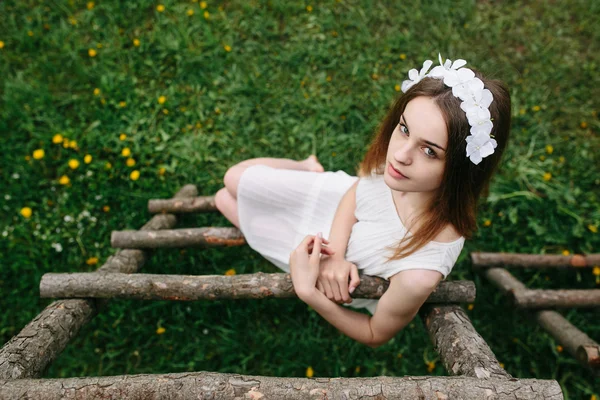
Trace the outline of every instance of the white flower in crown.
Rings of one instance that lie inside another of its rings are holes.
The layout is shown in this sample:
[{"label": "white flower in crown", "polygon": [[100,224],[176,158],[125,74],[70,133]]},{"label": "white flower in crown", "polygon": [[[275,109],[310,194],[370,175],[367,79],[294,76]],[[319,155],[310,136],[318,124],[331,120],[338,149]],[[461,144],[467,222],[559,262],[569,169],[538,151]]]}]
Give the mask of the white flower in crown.
[{"label": "white flower in crown", "polygon": [[470,135],[466,137],[467,145],[466,152],[471,161],[476,165],[480,163],[484,157],[486,157],[492,154],[497,146],[496,140],[491,138],[488,134],[482,133],[476,133]]},{"label": "white flower in crown", "polygon": [[403,81],[401,88],[402,91],[405,92],[411,87],[415,84],[422,80],[426,75],[427,77],[427,72],[433,63],[431,60],[426,60],[423,64],[422,70],[418,71],[415,69],[411,69],[409,72],[409,80]]},{"label": "white flower in crown", "polygon": [[489,109],[489,107],[493,99],[492,93],[487,88],[470,94],[472,95],[466,100],[462,102],[460,107],[466,114],[468,121],[471,126],[471,134],[481,133],[490,134],[492,130],[493,126]]}]

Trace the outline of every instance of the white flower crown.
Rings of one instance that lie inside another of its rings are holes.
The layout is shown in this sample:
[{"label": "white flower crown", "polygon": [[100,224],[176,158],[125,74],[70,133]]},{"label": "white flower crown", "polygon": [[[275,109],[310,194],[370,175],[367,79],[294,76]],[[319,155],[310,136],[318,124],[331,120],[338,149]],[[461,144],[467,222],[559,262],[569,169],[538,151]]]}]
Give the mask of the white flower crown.
[{"label": "white flower crown", "polygon": [[493,126],[489,107],[494,98],[488,89],[484,89],[484,84],[474,73],[471,69],[461,68],[466,64],[466,60],[458,59],[452,63],[448,58],[444,64],[439,54],[440,65],[433,68],[428,74],[427,72],[433,63],[430,59],[425,61],[421,70],[411,69],[408,74],[409,78],[402,83],[401,90],[405,92],[425,77],[430,77],[443,80],[444,84],[452,88],[452,94],[463,101],[460,107],[466,114],[470,127],[470,134],[466,139],[467,144],[466,149],[467,156],[476,165],[480,163],[483,158],[493,154],[497,144],[496,140],[490,137]]}]

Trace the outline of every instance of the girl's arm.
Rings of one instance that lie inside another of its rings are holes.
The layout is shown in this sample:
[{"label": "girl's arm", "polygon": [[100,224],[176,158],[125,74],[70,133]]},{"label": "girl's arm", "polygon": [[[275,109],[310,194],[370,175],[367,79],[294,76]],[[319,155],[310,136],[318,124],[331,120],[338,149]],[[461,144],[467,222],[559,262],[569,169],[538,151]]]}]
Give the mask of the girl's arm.
[{"label": "girl's arm", "polygon": [[420,269],[415,269],[400,272],[391,277],[389,287],[379,300],[375,313],[372,317],[365,314],[350,310],[331,301],[323,294],[315,288],[310,292],[299,295],[301,300],[305,302],[330,323],[347,336],[372,348],[376,348],[386,343],[392,338],[414,318],[422,305],[433,291],[442,278],[442,274],[436,271]]},{"label": "girl's arm", "polygon": [[340,259],[344,259],[348,243],[351,233],[353,225],[359,221],[355,218],[354,214],[356,207],[356,190],[359,180],[357,179],[355,183],[349,188],[342,198],[337,208],[332,224],[331,230],[328,238],[329,242],[329,247],[336,253],[329,257]]}]

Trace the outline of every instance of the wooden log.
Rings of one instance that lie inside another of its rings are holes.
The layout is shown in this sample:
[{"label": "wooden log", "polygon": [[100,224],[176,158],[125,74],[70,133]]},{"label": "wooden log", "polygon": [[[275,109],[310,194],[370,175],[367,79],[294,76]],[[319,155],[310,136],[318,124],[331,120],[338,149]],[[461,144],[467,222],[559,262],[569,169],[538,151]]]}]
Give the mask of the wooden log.
[{"label": "wooden log", "polygon": [[554,290],[528,289],[516,291],[512,294],[512,302],[519,308],[538,309],[561,308],[591,308],[600,306],[600,289],[562,289]]},{"label": "wooden log", "polygon": [[[540,325],[549,333],[576,359],[583,365],[588,367],[597,372],[600,372],[600,349],[599,345],[558,313],[550,310],[545,310],[541,311],[535,311],[535,317]],[[509,295],[527,290],[526,286],[505,269],[501,268],[490,268],[484,273],[488,279],[505,293]]]},{"label": "wooden log", "polygon": [[473,269],[480,269],[492,267],[515,267],[538,268],[571,268],[592,267],[596,265],[600,265],[600,254],[578,255],[580,254],[566,256],[562,255],[544,255],[530,254],[473,252],[471,255]]},{"label": "wooden log", "polygon": [[426,325],[430,338],[446,369],[450,375],[468,376],[483,379],[508,379],[513,378],[500,365],[494,354],[486,342],[475,329],[463,309],[458,305],[424,304],[419,312]]},{"label": "wooden log", "polygon": [[[43,275],[40,284],[40,298],[114,298],[148,300],[178,300],[182,301],[236,299],[289,298],[296,297],[290,274],[286,273],[267,273],[259,272],[252,274],[228,275],[203,275],[199,276],[183,275],[106,273],[90,272],[92,273],[47,273]],[[471,281],[445,281],[440,283],[427,301],[436,303],[459,302],[472,302],[475,298],[475,284]],[[390,285],[384,278],[360,275],[361,282],[351,297],[376,299],[381,297]]]},{"label": "wooden log", "polygon": [[209,247],[240,246],[246,244],[245,238],[239,229],[235,227],[204,227],[202,228],[193,228],[151,231],[137,231],[133,230],[119,231],[113,231],[111,235],[111,246],[115,248],[135,248],[139,249],[150,248],[174,248],[197,247]]},{"label": "wooden log", "polygon": [[209,212],[217,210],[214,198],[214,196],[199,196],[197,197],[181,199],[183,198],[171,199],[152,199],[148,201],[148,211],[151,213],[172,213],[176,214],[181,213]]},{"label": "wooden log", "polygon": [[[23,378],[33,378],[40,377],[47,368],[85,324],[91,320],[106,304],[106,300],[95,301],[91,299],[82,300],[74,299],[72,300],[58,300],[49,305],[8,342],[0,350],[0,379]],[[104,272],[115,272],[132,273],[138,270],[144,263],[147,256],[145,252],[140,250],[123,250],[110,257],[98,270]],[[147,230],[169,229],[174,227],[176,222],[175,216],[170,214],[155,215],[147,224],[140,229]],[[197,188],[193,185],[186,185],[174,196],[181,197],[197,196]]]},{"label": "wooden log", "polygon": [[555,311],[545,310],[536,313],[536,317],[539,324],[549,333],[576,359],[583,365],[593,369],[597,372],[600,372],[600,345],[593,340],[586,334],[572,324],[560,314]]},{"label": "wooden log", "polygon": [[556,380],[525,379],[481,379],[469,377],[408,376],[402,377],[344,378],[305,378],[275,377],[209,372],[188,372],[168,374],[147,374],[81,378],[0,380],[0,399],[40,399],[49,400],[140,399],[151,400],[212,399],[221,400],[254,399],[407,399],[461,399],[466,400],[497,399],[534,399],[555,400],[564,399],[560,386]]}]

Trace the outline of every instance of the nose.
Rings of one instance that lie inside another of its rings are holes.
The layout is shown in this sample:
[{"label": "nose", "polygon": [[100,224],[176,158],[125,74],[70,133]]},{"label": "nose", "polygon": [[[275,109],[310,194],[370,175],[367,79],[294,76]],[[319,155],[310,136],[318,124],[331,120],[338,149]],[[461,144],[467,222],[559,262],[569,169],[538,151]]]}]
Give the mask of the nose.
[{"label": "nose", "polygon": [[410,164],[412,160],[411,151],[411,147],[409,143],[404,143],[398,147],[394,153],[394,157],[397,162],[402,164],[409,165]]}]

